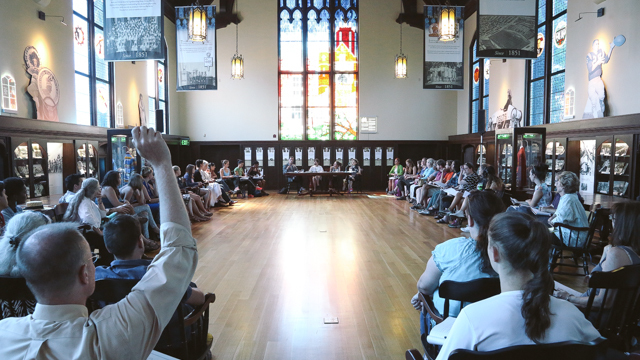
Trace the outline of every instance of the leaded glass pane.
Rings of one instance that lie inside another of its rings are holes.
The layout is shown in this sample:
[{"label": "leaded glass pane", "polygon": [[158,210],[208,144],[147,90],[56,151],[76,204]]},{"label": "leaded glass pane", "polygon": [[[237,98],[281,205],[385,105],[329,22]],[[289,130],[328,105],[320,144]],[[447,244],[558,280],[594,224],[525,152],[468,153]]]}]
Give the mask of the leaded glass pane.
[{"label": "leaded glass pane", "polygon": [[551,77],[551,104],[550,123],[555,123],[559,122],[563,120],[564,112],[564,98],[565,78],[565,74],[564,72]]},{"label": "leaded glass pane", "polygon": [[148,98],[148,106],[149,118],[153,117],[154,120],[155,118],[155,98],[150,96]]},{"label": "leaded glass pane", "polygon": [[357,107],[358,103],[357,92],[357,75],[353,74],[336,74],[334,82],[335,90],[335,107]]},{"label": "leaded glass pane", "polygon": [[87,22],[76,15],[73,16],[74,36],[74,61],[75,71],[89,75],[89,50],[88,27]]},{"label": "leaded glass pane", "polygon": [[280,90],[280,107],[290,107],[303,106],[303,75],[290,75],[282,74],[280,82],[281,89]]},{"label": "leaded glass pane", "polygon": [[310,11],[308,19],[307,62],[307,67],[309,71],[330,71],[330,52],[331,50],[329,12],[325,10],[321,12],[319,19],[317,16],[315,11]]},{"label": "leaded glass pane", "polygon": [[110,127],[110,87],[108,83],[97,81],[96,88],[96,95],[97,117],[97,126],[102,127]]},{"label": "leaded glass pane", "polygon": [[[487,96],[488,97],[483,97],[483,110],[486,110],[486,116],[488,117],[490,116],[489,109],[489,97]],[[486,122],[486,119],[485,120]]]},{"label": "leaded glass pane", "polygon": [[89,78],[86,76],[78,74],[75,74],[76,114],[76,123],[80,125],[91,125],[90,89],[89,84]]},{"label": "leaded glass pane", "polygon": [[302,20],[302,13],[297,9],[293,14],[293,21],[290,22],[289,14],[286,10],[282,10],[280,18],[280,69],[283,71],[303,71]]},{"label": "leaded glass pane", "polygon": [[477,39],[473,44],[473,49],[472,53],[473,57],[473,62],[474,62],[478,61],[477,54]]},{"label": "leaded glass pane", "polygon": [[544,118],[544,79],[542,79],[531,83],[530,92],[530,126],[543,124]]},{"label": "leaded glass pane", "polygon": [[102,27],[104,26],[104,0],[94,0],[94,21],[95,25]]},{"label": "leaded glass pane", "polygon": [[165,100],[165,79],[166,81],[165,67],[163,63],[158,61],[157,65],[158,69],[157,68],[158,89],[158,94],[160,102]]},{"label": "leaded glass pane", "polygon": [[538,0],[538,24],[542,24],[546,19],[546,0]]},{"label": "leaded glass pane", "polygon": [[552,73],[563,70],[565,69],[566,41],[566,33],[567,25],[566,21],[567,17],[567,14],[565,14],[553,21],[554,36],[553,41],[552,69]]},{"label": "leaded glass pane", "polygon": [[148,60],[146,61],[147,69],[147,75],[146,79],[147,85],[147,95],[150,97],[156,97],[156,80],[155,61],[153,60]]},{"label": "leaded glass pane", "polygon": [[335,140],[356,140],[357,136],[358,118],[358,112],[357,108],[336,108],[335,113],[334,136]]},{"label": "leaded glass pane", "polygon": [[357,17],[355,11],[352,10],[348,12],[346,18],[343,15],[342,11],[338,10],[336,13],[335,26],[335,71],[358,71],[357,41]]},{"label": "leaded glass pane", "polygon": [[307,111],[307,136],[309,140],[330,140],[330,107],[322,107],[320,108],[309,108]]},{"label": "leaded glass pane", "polygon": [[329,74],[318,74],[314,75],[308,75],[307,92],[307,107],[316,107],[321,106],[326,107],[330,106],[330,96],[331,94],[329,86]]},{"label": "leaded glass pane", "polygon": [[478,112],[479,100],[473,100],[471,104],[471,115],[472,133],[477,133],[478,131]]},{"label": "leaded glass pane", "polygon": [[163,132],[164,134],[168,130],[167,127],[166,121],[167,117],[166,109],[166,105],[165,101],[159,101],[159,109],[163,110],[163,120],[165,132]]},{"label": "leaded glass pane", "polygon": [[553,0],[553,16],[555,16],[561,12],[567,9],[567,0]]},{"label": "leaded glass pane", "polygon": [[281,108],[280,113],[280,136],[282,140],[302,140],[303,134],[302,111],[302,107],[297,107],[295,108]]},{"label": "leaded glass pane", "polygon": [[85,19],[88,15],[87,16],[88,10],[88,5],[87,0],[73,0],[73,11],[85,17]]},{"label": "leaded glass pane", "polygon": [[472,100],[475,100],[479,98],[479,84],[480,78],[482,75],[480,74],[479,63],[475,63],[474,65],[473,63],[473,70],[472,75],[473,79],[472,88]]},{"label": "leaded glass pane", "polygon": [[545,45],[544,39],[546,36],[546,26],[543,26],[538,29],[538,38],[542,37],[542,41],[541,44],[542,48],[538,50],[540,55],[536,58],[531,61],[531,79],[536,79],[544,76],[545,72],[545,58],[547,50],[544,47],[544,43]]},{"label": "leaded glass pane", "polygon": [[489,59],[485,59],[484,63],[483,74],[483,96],[485,96],[489,94],[490,76],[490,61]]},{"label": "leaded glass pane", "polygon": [[95,52],[94,52],[96,68],[96,77],[103,80],[107,81],[109,80],[108,75],[108,63],[104,59],[104,40],[103,31],[96,27],[95,28]]}]

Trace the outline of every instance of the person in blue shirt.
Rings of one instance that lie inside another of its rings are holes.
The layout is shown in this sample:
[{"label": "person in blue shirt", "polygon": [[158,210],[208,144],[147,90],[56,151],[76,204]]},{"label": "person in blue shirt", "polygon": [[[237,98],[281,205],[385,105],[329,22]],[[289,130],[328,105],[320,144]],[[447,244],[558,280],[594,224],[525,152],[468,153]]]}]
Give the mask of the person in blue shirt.
[{"label": "person in blue shirt", "polygon": [[15,177],[11,177],[4,180],[4,187],[7,198],[8,203],[8,207],[1,211],[5,222],[8,223],[11,218],[15,215],[20,213],[24,210],[17,204],[22,204],[26,203],[27,197],[27,191],[26,187],[24,183],[20,178]]}]

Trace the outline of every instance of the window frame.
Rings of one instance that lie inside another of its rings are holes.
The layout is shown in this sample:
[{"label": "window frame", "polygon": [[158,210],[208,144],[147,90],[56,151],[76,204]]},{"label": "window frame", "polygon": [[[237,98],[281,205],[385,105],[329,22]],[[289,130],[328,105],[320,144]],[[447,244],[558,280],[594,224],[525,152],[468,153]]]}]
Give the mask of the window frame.
[{"label": "window frame", "polygon": [[[473,135],[473,102],[478,100],[478,131],[475,133],[482,133],[486,131],[486,121],[487,115],[485,112],[485,118],[483,122],[480,121],[480,112],[483,110],[489,111],[484,108],[484,100],[489,98],[490,93],[485,94],[484,91],[485,86],[484,71],[484,64],[486,59],[478,57],[474,62],[474,46],[478,41],[478,35],[477,30],[472,39],[469,49],[469,102],[468,133]],[[474,71],[473,71],[475,64],[478,64],[480,74],[478,82],[479,91],[477,100],[474,99],[473,94],[473,86],[474,78],[473,80]]]},{"label": "window frame", "polygon": [[[154,127],[155,129],[155,110],[159,109],[160,102],[163,102],[165,106],[164,111],[164,134],[169,134],[169,108],[168,77],[167,73],[168,71],[168,51],[165,38],[164,43],[165,56],[164,60],[147,60],[147,66],[152,63],[153,68],[155,91],[155,97],[147,94],[148,98],[154,98],[154,110],[153,114],[149,108],[149,117],[148,122],[153,121]],[[158,63],[162,63],[164,66],[164,78],[165,82],[164,91],[164,100],[159,100],[159,82],[157,78]]]},{"label": "window frame", "polygon": [[[73,17],[76,16],[87,22],[87,32],[86,37],[88,49],[88,74],[76,70],[75,57],[74,53],[74,80],[76,74],[82,76],[89,80],[90,114],[90,126],[98,126],[97,121],[98,116],[96,95],[98,82],[109,85],[109,121],[108,128],[115,128],[115,91],[114,84],[115,70],[113,62],[107,62],[108,80],[98,79],[96,73],[96,68],[95,29],[98,28],[104,33],[104,25],[100,25],[95,22],[95,9],[94,0],[86,0],[87,12],[86,16],[82,15],[74,9],[72,3],[72,16],[71,21],[73,25]],[[107,2],[102,0],[105,7]],[[74,95],[76,90],[74,81]],[[79,121],[76,117],[76,123]]]},{"label": "window frame", "polygon": [[[531,85],[535,82],[543,80],[543,114],[542,123],[537,125],[545,125],[551,123],[552,88],[551,88],[552,78],[561,74],[566,73],[566,58],[564,69],[552,73],[553,55],[553,46],[555,46],[553,39],[555,30],[553,26],[554,21],[567,14],[567,8],[553,16],[553,6],[554,0],[545,0],[545,21],[536,24],[536,36],[542,26],[545,28],[545,32],[544,49],[545,53],[544,66],[544,75],[531,80],[532,68],[532,59],[527,59],[525,65],[526,69],[525,74],[525,101],[526,126],[532,126],[531,121],[532,98]],[[539,0],[538,1],[536,11],[539,9]],[[566,89],[563,92],[563,104],[564,102],[564,96]],[[565,55],[566,53],[566,42],[565,44]]]},{"label": "window frame", "polygon": [[[360,47],[359,0],[348,0],[351,5],[347,8],[342,7],[341,0],[328,0],[328,6],[330,29],[329,33],[330,53],[329,71],[308,70],[308,16],[310,9],[308,2],[314,0],[294,0],[296,5],[292,8],[287,7],[286,0],[278,0],[277,10],[278,58],[278,140],[289,141],[356,141],[360,139],[360,129],[359,106],[360,96],[359,92],[360,78],[359,74],[360,66]],[[335,134],[336,96],[335,77],[340,74],[355,75],[356,89],[356,113],[357,129],[355,139],[336,139]],[[308,99],[309,79],[310,75],[328,75],[330,96],[329,103],[329,139],[309,139],[307,130],[309,109],[317,108],[308,106]],[[281,79],[283,75],[301,75],[303,80],[302,89],[302,107],[301,105],[302,139],[296,140],[282,139],[282,84]],[[342,10],[346,16],[351,10],[355,11],[357,28],[356,38],[357,56],[357,67],[355,71],[339,71],[335,69],[336,15],[337,10]],[[298,9],[302,14],[302,71],[281,70],[281,14],[284,10],[288,11],[293,22],[293,13]],[[319,14],[327,7],[323,7],[317,10]],[[312,5],[311,9],[318,9]]]}]

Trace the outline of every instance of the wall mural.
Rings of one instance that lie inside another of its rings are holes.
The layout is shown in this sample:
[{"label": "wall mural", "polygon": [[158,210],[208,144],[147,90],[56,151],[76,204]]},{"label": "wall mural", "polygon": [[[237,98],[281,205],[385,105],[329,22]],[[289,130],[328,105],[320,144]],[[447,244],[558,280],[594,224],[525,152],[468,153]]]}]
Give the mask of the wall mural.
[{"label": "wall mural", "polygon": [[27,88],[27,92],[31,95],[35,103],[37,112],[37,119],[53,121],[59,121],[58,117],[57,106],[59,102],[60,94],[58,82],[53,72],[48,67],[41,67],[41,62],[37,50],[32,46],[28,46],[24,52],[24,59],[27,73],[30,75],[30,82]]},{"label": "wall mural", "polygon": [[513,106],[511,92],[510,88],[507,92],[507,100],[503,108],[493,113],[487,120],[486,130],[491,131],[497,129],[511,128],[522,127],[522,111]]},{"label": "wall mural", "polygon": [[588,95],[582,119],[599,118],[604,116],[606,110],[604,101],[606,94],[605,87],[601,77],[602,75],[602,65],[607,64],[611,58],[612,52],[615,46],[621,46],[625,43],[626,39],[623,35],[617,35],[609,45],[608,52],[601,48],[599,39],[595,39],[592,44],[592,51],[587,56],[587,68],[589,80],[588,87]]}]

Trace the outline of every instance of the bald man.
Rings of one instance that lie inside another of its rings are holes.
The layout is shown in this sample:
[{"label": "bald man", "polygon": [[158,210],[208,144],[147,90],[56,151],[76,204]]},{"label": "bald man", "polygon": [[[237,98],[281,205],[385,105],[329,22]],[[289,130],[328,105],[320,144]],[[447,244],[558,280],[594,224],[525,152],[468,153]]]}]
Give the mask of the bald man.
[{"label": "bald man", "polygon": [[132,130],[133,140],[141,156],[150,161],[156,172],[156,181],[161,201],[161,239],[162,249],[149,267],[145,275],[126,298],[119,302],[89,314],[85,306],[87,298],[93,293],[95,286],[95,273],[94,258],[87,243],[73,224],[56,224],[45,226],[20,244],[17,251],[17,264],[38,302],[32,315],[20,318],[10,318],[0,321],[0,359],[6,360],[19,359],[146,359],[154,348],[164,328],[168,323],[192,278],[197,265],[196,240],[191,236],[189,220],[171,166],[170,154],[161,134],[145,127],[137,127]]}]

